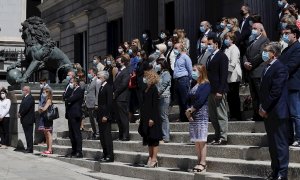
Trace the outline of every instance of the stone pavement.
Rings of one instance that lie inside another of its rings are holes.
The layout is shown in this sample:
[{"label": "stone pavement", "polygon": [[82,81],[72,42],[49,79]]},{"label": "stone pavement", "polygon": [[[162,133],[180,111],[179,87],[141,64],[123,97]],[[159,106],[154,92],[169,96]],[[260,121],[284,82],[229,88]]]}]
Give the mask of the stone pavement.
[{"label": "stone pavement", "polygon": [[[53,159],[54,158],[43,157],[38,154],[25,154],[21,152],[14,151],[14,148],[10,148],[6,149],[0,149],[0,180],[41,180],[39,179],[47,180],[81,180],[102,179],[106,179],[108,175],[98,172],[94,172],[89,169],[81,167],[60,161]],[[113,176],[109,175],[109,180]],[[114,178],[117,179],[117,177]]]}]

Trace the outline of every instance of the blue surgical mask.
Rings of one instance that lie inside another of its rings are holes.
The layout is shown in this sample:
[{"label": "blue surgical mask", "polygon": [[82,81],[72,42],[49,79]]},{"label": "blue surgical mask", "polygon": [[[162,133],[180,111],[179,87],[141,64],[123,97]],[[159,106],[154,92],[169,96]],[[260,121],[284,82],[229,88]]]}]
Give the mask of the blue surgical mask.
[{"label": "blue surgical mask", "polygon": [[88,74],[88,78],[91,79],[93,79],[93,76],[90,74]]},{"label": "blue surgical mask", "polygon": [[167,38],[166,37],[165,33],[161,33],[160,36],[161,39]]},{"label": "blue surgical mask", "polygon": [[192,71],[192,77],[194,80],[198,80],[199,77],[199,73],[196,71]]},{"label": "blue surgical mask", "polygon": [[203,33],[205,32],[205,27],[204,26],[200,26],[199,30]]},{"label": "blue surgical mask", "polygon": [[280,23],[281,27],[282,30],[286,28],[287,24],[288,23]]},{"label": "blue surgical mask", "polygon": [[48,95],[46,93],[42,93],[42,96],[45,97]]},{"label": "blue surgical mask", "polygon": [[112,63],[112,62],[108,60],[109,61],[106,61],[107,66],[108,65],[111,65]]},{"label": "blue surgical mask", "polygon": [[129,49],[128,52],[129,55],[132,55],[132,49]]},{"label": "blue surgical mask", "polygon": [[214,48],[213,45],[208,45],[207,48],[207,52],[208,50],[211,54],[212,53],[214,52]]},{"label": "blue surgical mask", "polygon": [[176,56],[180,53],[177,49],[174,49],[173,51]]},{"label": "blue surgical mask", "polygon": [[72,90],[74,88],[74,84],[72,83],[70,83],[69,86]]},{"label": "blue surgical mask", "polygon": [[224,43],[227,47],[229,47],[231,43],[230,40],[226,39],[225,38]]},{"label": "blue surgical mask", "polygon": [[158,63],[155,67],[155,71],[158,72],[162,71],[161,70],[161,65],[159,64]]},{"label": "blue surgical mask", "polygon": [[283,7],[284,6],[284,2],[283,4],[282,0],[278,0],[278,5],[279,7]]},{"label": "blue surgical mask", "polygon": [[289,36],[287,34],[283,34],[282,39],[285,43],[289,44]]},{"label": "blue surgical mask", "polygon": [[232,25],[231,24],[227,24],[226,26],[230,31],[232,29]]},{"label": "blue surgical mask", "polygon": [[71,77],[70,76],[66,76],[66,80],[69,81],[71,80]]},{"label": "blue surgical mask", "polygon": [[262,53],[262,60],[265,62],[269,60],[270,59],[269,54],[268,52],[264,51]]},{"label": "blue surgical mask", "polygon": [[201,43],[201,49],[203,50],[207,49],[207,45],[205,43]]},{"label": "blue surgical mask", "polygon": [[253,29],[251,33],[253,36],[257,37],[258,35],[258,31],[254,29]]},{"label": "blue surgical mask", "polygon": [[220,28],[223,29],[225,28],[225,24],[224,23],[220,23]]}]

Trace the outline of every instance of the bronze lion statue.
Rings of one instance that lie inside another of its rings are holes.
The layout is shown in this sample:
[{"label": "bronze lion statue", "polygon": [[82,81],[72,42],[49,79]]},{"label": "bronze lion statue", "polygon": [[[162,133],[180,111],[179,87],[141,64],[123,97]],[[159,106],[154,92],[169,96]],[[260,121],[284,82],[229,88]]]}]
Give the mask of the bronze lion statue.
[{"label": "bronze lion statue", "polygon": [[28,78],[35,72],[42,70],[47,70],[54,73],[58,74],[58,71],[66,71],[72,68],[72,64],[69,59],[60,49],[56,47],[55,42],[51,39],[49,31],[42,19],[39,17],[34,16],[29,18],[22,23],[21,24],[23,28],[19,30],[22,32],[21,38],[24,40],[25,46],[24,52],[25,56],[25,60],[21,61],[18,61],[7,68],[7,72],[18,67],[26,67],[26,71],[24,73],[21,77],[9,77],[14,79],[16,84],[27,82]]}]

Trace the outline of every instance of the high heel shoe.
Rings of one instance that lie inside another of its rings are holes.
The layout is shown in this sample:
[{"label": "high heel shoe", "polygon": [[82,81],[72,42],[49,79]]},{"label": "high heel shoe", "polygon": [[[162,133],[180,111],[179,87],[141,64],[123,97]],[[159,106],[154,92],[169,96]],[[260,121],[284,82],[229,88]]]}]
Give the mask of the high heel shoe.
[{"label": "high heel shoe", "polygon": [[[155,162],[151,161],[152,162],[148,165],[144,167],[151,168],[157,168],[158,166],[158,161],[153,161]],[[153,163],[155,164],[152,164]]]}]

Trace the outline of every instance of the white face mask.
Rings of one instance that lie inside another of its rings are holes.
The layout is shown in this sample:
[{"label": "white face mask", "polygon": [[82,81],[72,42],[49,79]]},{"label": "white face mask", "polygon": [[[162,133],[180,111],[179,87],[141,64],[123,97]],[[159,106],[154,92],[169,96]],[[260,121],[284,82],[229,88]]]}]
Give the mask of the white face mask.
[{"label": "white face mask", "polygon": [[168,43],[169,48],[170,47],[174,46],[173,45],[173,44],[170,40]]},{"label": "white face mask", "polygon": [[6,94],[1,94],[1,98],[4,99],[6,98]]},{"label": "white face mask", "polygon": [[96,83],[97,81],[97,84],[102,84],[102,80],[101,79],[97,79]]},{"label": "white face mask", "polygon": [[118,49],[118,52],[121,53],[123,52],[123,49],[119,48],[121,49]]},{"label": "white face mask", "polygon": [[44,84],[40,84],[40,88],[43,89],[44,88]]},{"label": "white face mask", "polygon": [[97,64],[97,60],[93,60],[93,63],[96,64]]},{"label": "white face mask", "polygon": [[46,93],[42,93],[42,96],[45,97],[48,95]]}]

